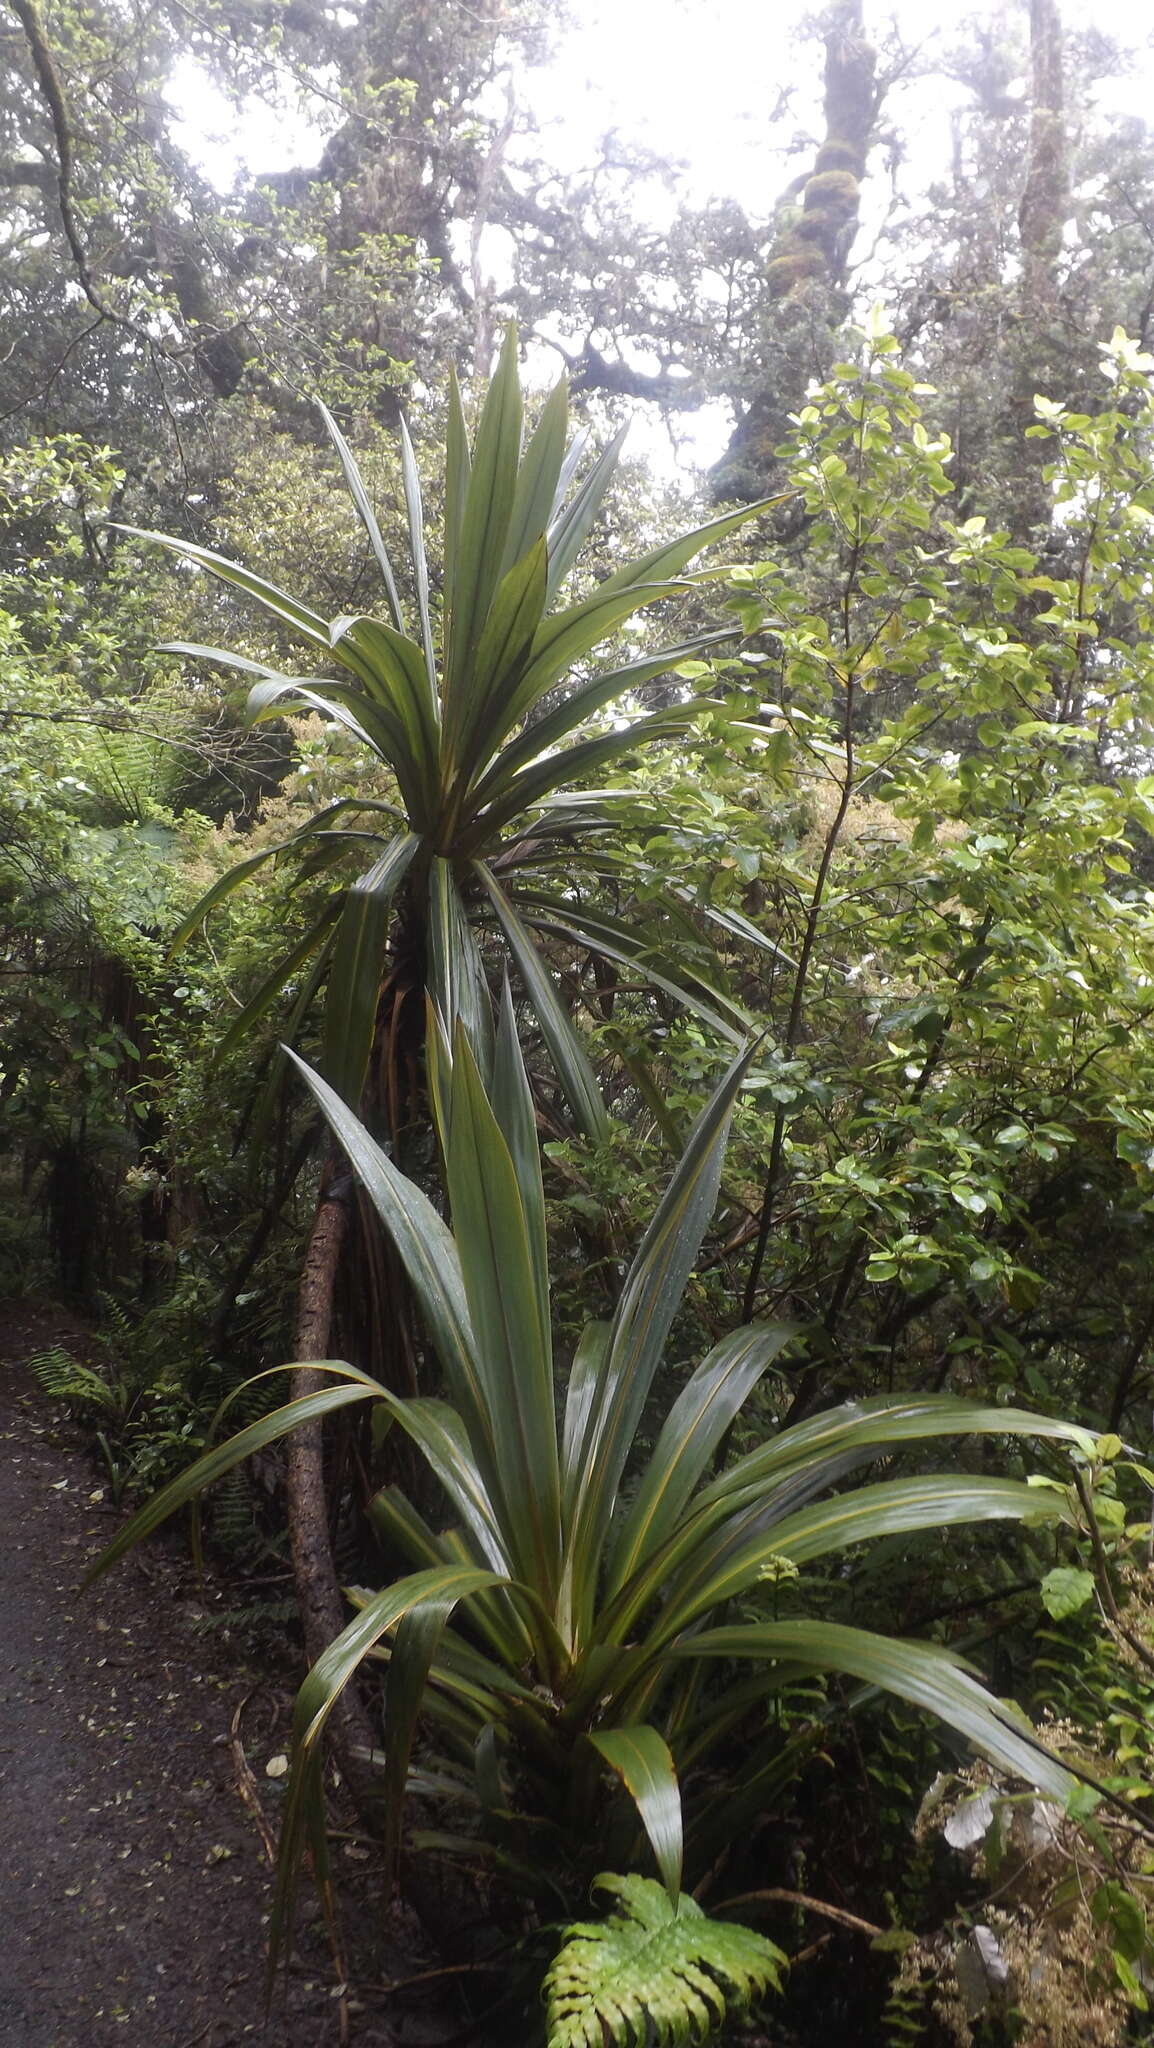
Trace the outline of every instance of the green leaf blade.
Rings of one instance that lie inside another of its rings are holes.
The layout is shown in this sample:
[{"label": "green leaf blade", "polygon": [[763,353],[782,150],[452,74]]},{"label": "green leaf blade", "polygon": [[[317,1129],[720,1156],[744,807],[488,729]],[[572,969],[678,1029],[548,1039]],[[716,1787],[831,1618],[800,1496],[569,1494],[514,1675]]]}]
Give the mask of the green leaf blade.
[{"label": "green leaf blade", "polygon": [[609,1523],[610,1513],[656,1367],[715,1204],[732,1109],[753,1055],[751,1049],[738,1057],[693,1126],[688,1143],[625,1280],[579,1458],[584,1471],[569,1540],[578,1564],[575,1584],[586,1605],[577,1622],[584,1631],[590,1624],[595,1565]]},{"label": "green leaf blade", "polygon": [[540,1590],[547,1605],[553,1601],[560,1569],[559,1473],[553,1387],[551,1329],[542,1312],[528,1225],[510,1154],[487,1098],[466,1037],[459,1026],[453,1053],[450,1130],[447,1135],[446,1168],[454,1227],[486,1413],[493,1440],[502,1495],[502,1519],[518,1578]]},{"label": "green leaf blade", "polygon": [[890,1692],[934,1714],[994,1762],[1064,1803],[1077,1779],[1010,1711],[978,1682],[957,1657],[935,1645],[893,1639],[848,1626],[820,1621],[795,1620],[714,1628],[672,1646],[667,1654],[673,1659],[780,1660],[814,1671],[838,1671]]},{"label": "green leaf blade", "polygon": [[[488,615],[505,550],[512,514],[521,449],[522,408],[515,333],[510,327],[483,408],[457,526],[446,612],[446,647],[444,711],[445,741],[448,759],[454,762],[475,696],[473,660]],[[458,475],[464,480],[463,464]]]},{"label": "green leaf blade", "polygon": [[544,543],[563,466],[568,418],[568,383],[564,375],[547,397],[521,463],[501,567],[503,575],[539,541]]},{"label": "green leaf blade", "polygon": [[289,1056],[319,1104],[393,1242],[415,1292],[449,1382],[455,1404],[464,1417],[474,1444],[489,1441],[487,1416],[474,1354],[474,1342],[456,1246],[444,1221],[421,1191],[401,1174],[334,1089],[286,1047]]},{"label": "green leaf blade", "polygon": [[752,1325],[733,1332],[711,1349],[671,1408],[614,1544],[606,1591],[610,1599],[673,1530],[711,1456],[761,1377],[795,1333],[795,1326],[783,1323],[769,1326]]},{"label": "green leaf blade", "polygon": [[325,1006],[322,1063],[323,1076],[351,1108],[358,1108],[375,1035],[377,1012],[392,922],[394,898],[421,842],[416,835],[406,834],[399,837],[370,871],[347,891],[337,927]]},{"label": "green leaf blade", "polygon": [[[206,1452],[137,1511],[97,1559],[84,1579],[85,1584],[105,1572],[135,1545],[153,1533],[169,1517],[244,1460],[302,1425],[366,1398],[380,1398],[378,1383],[343,1362],[323,1361],[309,1369],[340,1374],[347,1384],[322,1388],[315,1394],[290,1402],[243,1429],[227,1441]],[[292,1371],[289,1366],[277,1370]]]},{"label": "green leaf blade", "polygon": [[484,862],[473,864],[486,892],[512,957],[522,986],[534,1012],[567,1100],[582,1132],[595,1143],[604,1141],[609,1132],[609,1119],[597,1079],[575,1027],[560,1000],[547,967],[514,906]]},{"label": "green leaf blade", "polygon": [[359,470],[351,451],[333,416],[325,405],[318,400],[318,407],[327,432],[340,461],[346,485],[368,537],[384,583],[392,622],[398,633],[403,632],[403,621],[395,576],[372,505]]},{"label": "green leaf blade", "polygon": [[673,1757],[663,1737],[651,1726],[639,1725],[590,1732],[588,1740],[621,1779],[636,1806],[652,1848],[671,1904],[676,1907],[680,1892],[684,1852],[681,1797]]},{"label": "green leaf blade", "polygon": [[887,1536],[918,1535],[936,1529],[1007,1519],[1029,1522],[1073,1519],[1061,1497],[1008,1479],[933,1474],[892,1480],[846,1492],[783,1516],[754,1504],[733,1529],[703,1548],[686,1575],[672,1579],[669,1603],[659,1623],[662,1634],[673,1635],[755,1585],[763,1572],[780,1556],[800,1567],[863,1542]]}]

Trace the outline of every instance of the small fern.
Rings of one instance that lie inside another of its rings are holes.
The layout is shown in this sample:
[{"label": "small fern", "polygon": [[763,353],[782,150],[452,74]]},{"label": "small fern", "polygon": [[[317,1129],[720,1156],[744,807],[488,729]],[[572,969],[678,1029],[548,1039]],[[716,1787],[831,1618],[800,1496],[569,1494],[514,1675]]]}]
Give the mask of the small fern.
[{"label": "small fern", "polygon": [[909,1978],[900,1975],[890,1985],[882,2017],[882,2035],[887,2048],[915,2048],[925,2037],[930,1986],[929,1981],[919,1976]]},{"label": "small fern", "polygon": [[56,1345],[34,1353],[27,1360],[27,1365],[46,1395],[80,1413],[116,1417],[122,1413],[123,1401],[121,1393],[97,1372],[79,1361],[61,1346]]},{"label": "small fern", "polygon": [[735,2011],[741,2012],[769,1988],[779,1989],[786,1958],[772,1942],[746,1927],[709,1918],[690,1895],[682,1894],[675,1909],[662,1885],[653,1879],[604,1873],[595,1880],[595,1889],[614,1894],[620,1903],[604,1922],[573,1924],[545,1980],[549,2048],[681,2048],[681,2044],[704,2042]]},{"label": "small fern", "polygon": [[192,1624],[193,1632],[198,1635],[211,1635],[215,1632],[267,1630],[274,1631],[281,1643],[300,1618],[300,1607],[296,1599],[266,1600],[253,1598],[249,1604],[227,1609],[215,1609],[197,1614]]}]

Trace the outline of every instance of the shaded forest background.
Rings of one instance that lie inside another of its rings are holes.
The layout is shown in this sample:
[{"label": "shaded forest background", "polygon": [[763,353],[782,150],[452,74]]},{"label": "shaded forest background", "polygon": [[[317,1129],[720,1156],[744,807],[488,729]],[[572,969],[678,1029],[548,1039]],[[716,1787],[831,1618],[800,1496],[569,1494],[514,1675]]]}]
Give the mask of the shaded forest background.
[{"label": "shaded forest background", "polygon": [[[340,1224],[319,1305],[303,1256],[323,1253],[334,1179],[320,1122],[276,1046],[325,1057],[323,946],[394,776],[308,708],[250,725],[233,669],[164,648],[215,647],[296,674],[292,631],[141,537],[156,531],[244,563],[328,618],[379,608],[378,566],[316,403],[353,445],[390,554],[404,555],[403,416],[422,478],[438,602],[449,371],[473,413],[513,320],[533,410],[563,368],[593,461],[631,414],[674,449],[698,411],[725,418],[728,446],[705,478],[631,458],[586,535],[583,596],[694,521],[775,498],[706,560],[729,564],[612,631],[616,668],[674,648],[626,697],[637,744],[576,781],[557,891],[533,925],[605,1109],[581,1119],[516,952],[513,997],[542,1140],[559,1351],[608,1306],[696,1114],[740,1038],[765,1034],[736,1116],[716,1217],[671,1339],[671,1384],[724,1333],[770,1315],[795,1334],[724,1453],[848,1399],[956,1392],[1108,1431],[1065,1532],[947,1533],[850,1549],[815,1593],[828,1613],[967,1648],[1000,1692],[1054,1718],[1138,1814],[1150,1784],[1146,1447],[1154,1382],[1153,440],[1154,131],[1107,112],[1110,85],[1150,60],[1049,0],[958,18],[924,36],[853,0],[803,19],[768,89],[761,190],[706,202],[619,132],[583,165],[550,163],[533,120],[534,77],[565,39],[548,0],[365,0],[85,6],[9,0],[2,28],[0,314],[0,1287],[62,1293],[106,1331],[107,1374],[48,1358],[45,1381],[90,1418],[114,1490],[142,1494],[203,1447],[217,1403],[265,1365],[344,1354],[406,1391],[429,1369],[422,1324],[367,1204]],[[951,1755],[913,1713],[799,1690],[753,1837],[797,1949],[814,1892],[887,1934],[857,1970],[860,2039],[1145,2040],[1149,1842],[1076,1829],[1008,1865],[1012,1802],[999,1847],[917,1809]],[[296,1576],[314,1654],[340,1624],[339,1582],[365,1553],[365,1504],[382,1477],[423,1497],[408,1454],[348,1430],[288,1475]],[[416,1012],[426,947],[394,927],[372,986],[375,1045],[361,1110],[423,1186],[437,1181]],[[192,60],[245,118],[254,96],[308,125],[302,162],[220,191],[180,145],[169,83]],[[279,1467],[268,1452],[251,1486],[230,1480],[213,1513],[231,1568],[289,1574]],[[798,2027],[852,2026],[845,1987],[795,1974]],[[906,124],[940,102],[950,168],[927,186]],[[189,914],[239,860],[251,876],[204,918]],[[351,840],[277,853],[318,817]],[[489,917],[477,953],[496,992],[502,936]],[[1011,1961],[1001,1977],[972,1931],[981,1922]],[[722,1889],[754,1890],[753,1856]]]}]

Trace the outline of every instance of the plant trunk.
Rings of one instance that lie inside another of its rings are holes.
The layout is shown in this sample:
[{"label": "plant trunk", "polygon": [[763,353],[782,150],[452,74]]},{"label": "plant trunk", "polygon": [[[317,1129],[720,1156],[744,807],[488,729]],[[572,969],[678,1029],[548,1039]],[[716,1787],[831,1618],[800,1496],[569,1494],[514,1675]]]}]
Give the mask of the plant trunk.
[{"label": "plant trunk", "polygon": [[835,331],[849,308],[844,292],[850,250],[859,225],[861,188],[883,96],[876,77],[877,56],[864,31],[863,0],[836,0],[825,18],[824,134],[811,170],[794,180],[780,201],[764,279],[765,294],[770,308],[761,388],[753,394],[711,479],[714,498],[752,500],[779,486],[778,446],[790,432],[790,417],[811,379],[824,380],[833,360]]},{"label": "plant trunk", "polygon": [[1021,256],[1021,277],[1011,425],[1016,442],[1016,476],[1008,499],[1010,535],[1018,545],[1044,546],[1053,524],[1053,494],[1043,472],[1054,455],[1048,442],[1023,438],[1035,419],[1035,394],[1065,398],[1069,365],[1060,296],[1060,265],[1064,226],[1069,210],[1069,143],[1064,111],[1064,61],[1062,27],[1057,0],[1030,0],[1031,107],[1025,181],[1018,213]]},{"label": "plant trunk", "polygon": [[[348,1619],[338,1580],[330,1533],[324,1471],[323,1424],[318,1420],[298,1428],[289,1439],[287,1469],[288,1519],[295,1583],[308,1660],[311,1665],[341,1631]],[[291,1393],[294,1400],[320,1390],[327,1378],[309,1365],[329,1357],[335,1281],[348,1229],[353,1193],[352,1179],[339,1160],[328,1162],[305,1258],[298,1303],[295,1355],[300,1364],[292,1376]],[[373,1746],[371,1726],[363,1704],[354,1691],[355,1680],[339,1698],[328,1723],[337,1762],[359,1808],[364,1808],[369,1800],[372,1776],[367,1760]]]}]

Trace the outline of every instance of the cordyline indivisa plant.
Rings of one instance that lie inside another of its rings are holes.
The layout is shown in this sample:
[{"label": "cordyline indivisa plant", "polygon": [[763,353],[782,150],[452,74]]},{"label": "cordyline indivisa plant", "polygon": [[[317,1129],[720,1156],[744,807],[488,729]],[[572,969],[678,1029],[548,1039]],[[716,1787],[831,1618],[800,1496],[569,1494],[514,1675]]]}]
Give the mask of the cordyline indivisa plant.
[{"label": "cordyline indivisa plant", "polygon": [[[415,1787],[475,1816],[458,1843],[466,1854],[494,1841],[543,1898],[590,1879],[612,1841],[626,1862],[639,1855],[638,1828],[675,1903],[688,1859],[695,1875],[759,1808],[780,1758],[780,1737],[771,1730],[727,1792],[718,1792],[716,1765],[750,1709],[807,1674],[842,1673],[930,1710],[1000,1765],[1061,1800],[1073,1781],[1016,1714],[986,1691],[960,1658],[941,1648],[798,1614],[782,1620],[731,1620],[732,1604],[776,1578],[869,1539],[995,1519],[1070,1519],[1063,1493],[997,1477],[918,1473],[845,1488],[851,1473],[937,1437],[976,1433],[1049,1437],[1091,1450],[1087,1432],[1051,1418],[940,1395],[854,1401],[780,1431],[717,1472],[715,1456],[736,1415],[793,1333],[786,1323],[746,1325],[715,1344],[673,1402],[648,1456],[635,1458],[637,1430],[716,1199],[730,1113],[752,1056],[741,1055],[702,1112],[625,1280],[613,1318],[586,1326],[557,1404],[542,1181],[534,1110],[506,988],[486,1078],[459,1020],[451,1043],[435,1010],[429,1035],[431,1089],[453,1229],[322,1078],[301,1069],[401,1258],[443,1368],[447,1398],[400,1397],[352,1364],[326,1362],[328,1386],[261,1419],[203,1458],[140,1513],[104,1555],[102,1568],[232,1465],[308,1420],[365,1400],[410,1438],[439,1482],[446,1512],[430,1521],[394,1486],[377,1494],[372,1515],[414,1569],[381,1590],[351,1589],[356,1615],[316,1663],[298,1693],[280,1871],[280,1926],[307,1846],[323,1879],[327,1864],[321,1773],[323,1728],[343,1687],[367,1657],[386,1662],[381,1776],[389,1869],[397,1867],[406,1790]],[[433,1733],[416,1772],[411,1757],[419,1716]],[[630,1795],[616,1810],[606,1794],[606,1766]]]}]

